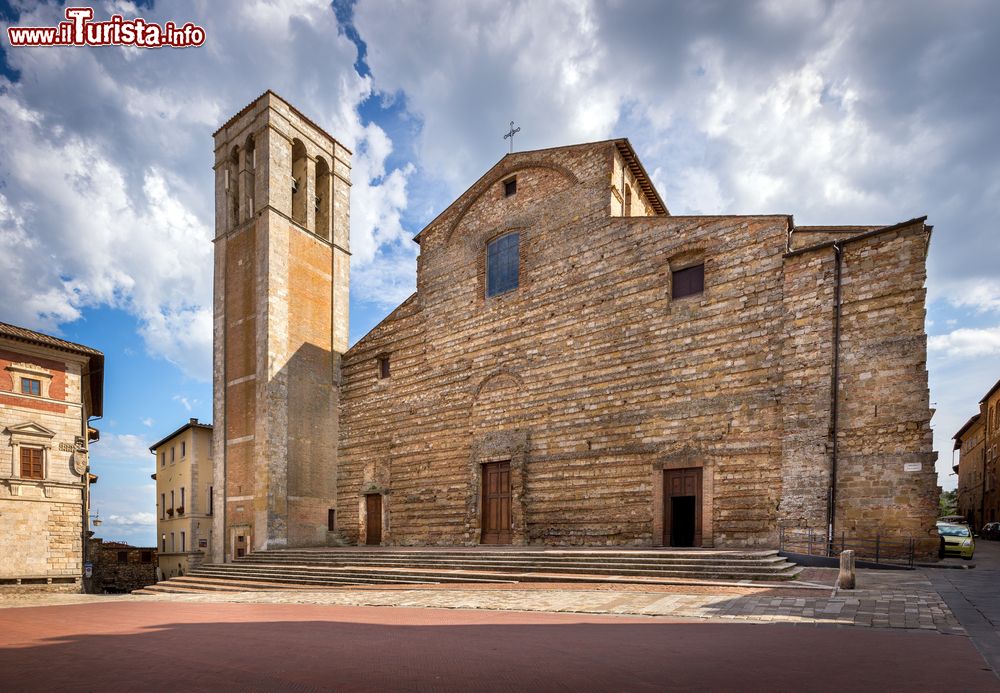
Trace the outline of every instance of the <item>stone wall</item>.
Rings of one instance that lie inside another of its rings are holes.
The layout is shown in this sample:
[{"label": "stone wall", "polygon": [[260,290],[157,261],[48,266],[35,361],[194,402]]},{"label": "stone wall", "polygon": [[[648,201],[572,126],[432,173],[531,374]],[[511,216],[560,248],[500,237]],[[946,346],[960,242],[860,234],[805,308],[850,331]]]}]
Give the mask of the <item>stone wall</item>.
[{"label": "stone wall", "polygon": [[846,244],[843,250],[841,331],[838,428],[837,530],[859,535],[880,531],[884,534],[921,539],[926,553],[932,553],[939,541],[932,525],[938,509],[938,494],[926,365],[925,302],[926,258],[930,234],[921,221]]},{"label": "stone wall", "polygon": [[[336,538],[326,530],[327,511],[336,508],[337,368],[339,353],[347,349],[350,152],[281,98],[268,91],[216,131],[215,351],[214,386],[216,511],[213,534],[216,562],[244,550],[324,544]],[[235,180],[254,189],[252,209],[247,190],[239,190],[239,215],[231,214],[228,184]],[[298,189],[293,210],[293,150]],[[319,215],[312,201],[321,199]]]},{"label": "stone wall", "polygon": [[99,538],[90,538],[89,543],[89,559],[93,567],[92,577],[86,581],[88,593],[108,593],[115,594],[128,593],[156,582],[157,552],[154,547],[136,547],[120,542],[105,542]]},{"label": "stone wall", "polygon": [[[601,143],[507,156],[419,234],[418,291],[343,357],[338,500],[340,530],[349,541],[365,540],[364,494],[383,495],[383,544],[477,544],[480,537],[480,463],[511,459],[514,544],[660,545],[663,541],[663,470],[690,467],[702,468],[705,546],[775,545],[781,523],[825,531],[830,460],[834,258],[829,248],[788,256],[794,232],[786,215],[620,218],[608,207],[615,144]],[[838,512],[851,528],[881,522],[889,532],[927,533],[935,519],[926,502],[933,493],[923,335],[923,262],[928,229],[919,222],[881,241],[881,234],[845,250],[842,364],[841,467]],[[521,234],[518,290],[485,298],[485,245],[490,239],[515,230]],[[704,294],[671,299],[671,271],[701,261],[706,265]],[[504,197],[499,186],[516,172],[518,194]],[[884,403],[878,420],[861,402],[873,396]],[[391,377],[379,378],[378,358],[390,358]],[[891,376],[864,375],[861,365],[887,368]],[[901,464],[920,460],[919,473],[903,473]]]}]

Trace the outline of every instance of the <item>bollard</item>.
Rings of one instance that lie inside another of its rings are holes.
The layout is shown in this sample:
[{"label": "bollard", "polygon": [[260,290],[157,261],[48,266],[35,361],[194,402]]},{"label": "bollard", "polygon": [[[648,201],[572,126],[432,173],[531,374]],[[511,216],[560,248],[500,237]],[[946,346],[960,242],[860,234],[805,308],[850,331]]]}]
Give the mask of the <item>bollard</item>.
[{"label": "bollard", "polygon": [[855,589],[856,580],[855,563],[855,552],[852,550],[846,550],[841,552],[840,557],[840,570],[837,583],[838,589],[847,590],[851,590]]}]

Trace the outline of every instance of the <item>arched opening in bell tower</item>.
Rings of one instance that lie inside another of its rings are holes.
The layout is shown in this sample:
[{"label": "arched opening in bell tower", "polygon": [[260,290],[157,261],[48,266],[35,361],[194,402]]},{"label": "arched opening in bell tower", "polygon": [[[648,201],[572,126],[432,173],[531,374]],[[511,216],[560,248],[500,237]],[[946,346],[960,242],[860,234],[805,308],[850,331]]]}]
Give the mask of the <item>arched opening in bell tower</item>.
[{"label": "arched opening in bell tower", "polygon": [[317,157],[316,166],[316,190],[315,194],[316,234],[325,239],[330,240],[331,204],[332,192],[330,167],[323,157]]},{"label": "arched opening in bell tower", "polygon": [[245,141],[244,150],[244,171],[242,183],[243,185],[243,193],[245,204],[244,219],[251,219],[256,209],[255,202],[255,188],[256,154],[255,143],[253,135],[249,135]]},{"label": "arched opening in bell tower", "polygon": [[307,156],[305,147],[301,140],[294,138],[292,148],[292,179],[291,183],[292,191],[292,220],[304,227],[307,223],[307,196],[308,192],[307,169]]},{"label": "arched opening in bell tower", "polygon": [[239,211],[239,146],[234,146],[231,151],[226,170],[226,181],[225,179],[226,193],[227,225],[230,230],[234,228],[238,225],[240,220]]}]

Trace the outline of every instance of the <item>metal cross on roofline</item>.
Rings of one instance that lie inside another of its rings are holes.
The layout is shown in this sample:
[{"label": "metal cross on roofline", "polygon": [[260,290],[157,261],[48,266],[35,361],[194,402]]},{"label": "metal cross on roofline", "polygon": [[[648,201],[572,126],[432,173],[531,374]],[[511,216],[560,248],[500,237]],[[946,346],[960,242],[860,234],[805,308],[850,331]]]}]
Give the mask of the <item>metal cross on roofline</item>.
[{"label": "metal cross on roofline", "polygon": [[510,139],[510,144],[509,153],[513,153],[513,147],[514,135],[520,131],[520,127],[514,128],[514,121],[510,121],[510,131],[504,135],[504,139]]}]

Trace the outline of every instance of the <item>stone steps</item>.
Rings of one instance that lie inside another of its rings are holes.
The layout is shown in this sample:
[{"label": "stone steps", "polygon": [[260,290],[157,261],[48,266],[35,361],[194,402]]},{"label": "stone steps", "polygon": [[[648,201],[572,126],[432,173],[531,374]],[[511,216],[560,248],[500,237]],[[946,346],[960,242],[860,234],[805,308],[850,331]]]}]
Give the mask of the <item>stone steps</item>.
[{"label": "stone steps", "polygon": [[694,581],[756,581],[777,582],[794,580],[802,569],[771,551],[719,550],[693,551],[545,549],[385,549],[325,548],[260,551],[227,564],[203,564],[182,578],[175,578],[138,592],[142,594],[153,592],[227,591],[265,589],[308,589],[373,585],[423,585],[469,583],[504,585],[517,582],[675,584]]},{"label": "stone steps", "polygon": [[249,564],[206,565],[191,574],[201,574],[205,571],[216,571],[267,574],[275,574],[342,575],[363,578],[412,574],[438,576],[443,580],[452,575],[548,573],[567,575],[658,577],[672,577],[716,575],[726,575],[738,579],[772,579],[780,579],[792,566],[788,563],[766,566],[698,566],[694,564],[678,567],[665,567],[650,569],[634,569],[627,566],[592,566],[582,567],[553,565],[541,566],[532,566],[501,564],[469,564],[447,567],[415,565],[348,565],[332,566],[322,565],[253,563]]},{"label": "stone steps", "polygon": [[621,570],[658,572],[666,569],[683,570],[710,568],[718,569],[755,567],[762,569],[781,569],[787,567],[787,561],[780,557],[769,557],[758,561],[712,560],[699,561],[691,558],[658,562],[642,561],[600,561],[521,559],[481,559],[477,557],[468,559],[400,558],[395,557],[356,559],[352,557],[338,558],[313,558],[302,556],[277,557],[268,555],[238,562],[245,565],[301,565],[338,567],[343,566],[400,567],[434,567],[446,569],[457,569],[479,567],[503,567],[513,569],[524,568],[584,570],[588,571]]},{"label": "stone steps", "polygon": [[268,590],[292,590],[315,589],[311,586],[291,583],[280,583],[239,578],[235,579],[230,578],[226,579],[194,576],[185,576],[172,578],[167,581],[147,586],[139,590],[133,591],[133,594],[178,593],[223,592],[238,592]]},{"label": "stone steps", "polygon": [[323,556],[344,557],[398,557],[402,558],[423,557],[533,557],[594,559],[595,560],[612,558],[617,560],[648,559],[659,561],[677,558],[703,560],[717,559],[734,560],[759,560],[763,558],[779,556],[776,549],[745,550],[737,549],[655,549],[534,549],[530,548],[502,549],[469,548],[451,549],[413,549],[405,547],[370,549],[347,547],[333,548],[313,548],[277,549],[258,551],[237,560],[247,561],[264,556],[298,556],[319,557]]},{"label": "stone steps", "polygon": [[246,578],[303,580],[311,582],[350,585],[373,584],[396,584],[489,583],[508,583],[513,582],[502,575],[498,577],[475,571],[448,571],[393,568],[380,571],[367,570],[347,567],[328,569],[305,566],[263,566],[255,568],[230,564],[222,566],[213,565],[191,572],[193,576],[226,578],[237,576]]},{"label": "stone steps", "polygon": [[641,581],[672,578],[690,579],[779,581],[793,579],[801,571],[796,568],[766,571],[748,569],[727,571],[717,570],[658,571],[654,574],[623,570],[605,570],[600,572],[551,570],[542,571],[524,570],[453,569],[387,568],[377,571],[347,566],[340,568],[322,569],[303,566],[263,566],[255,570],[246,567],[224,568],[216,566],[199,570],[195,575],[224,577],[235,576],[261,579],[298,580],[344,584],[377,584],[429,582],[433,583],[527,581],[539,582],[580,581],[598,582],[604,580],[626,581],[633,578]]}]

